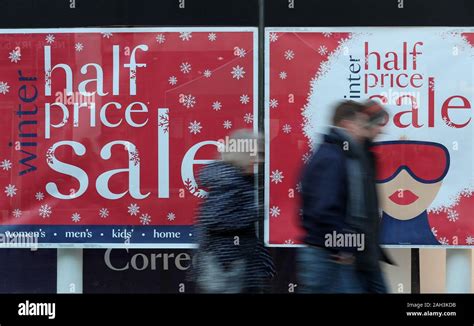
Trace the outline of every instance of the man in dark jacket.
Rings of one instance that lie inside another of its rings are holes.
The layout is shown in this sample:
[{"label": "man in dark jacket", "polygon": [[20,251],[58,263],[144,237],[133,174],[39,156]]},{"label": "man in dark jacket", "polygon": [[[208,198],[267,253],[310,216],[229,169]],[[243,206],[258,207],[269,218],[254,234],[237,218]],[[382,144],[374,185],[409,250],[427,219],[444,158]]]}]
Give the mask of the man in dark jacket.
[{"label": "man in dark jacket", "polygon": [[298,264],[300,291],[313,293],[350,292],[361,292],[360,282],[354,269],[357,253],[365,250],[364,233],[360,232],[360,227],[365,225],[368,218],[367,200],[373,200],[366,196],[369,186],[369,182],[366,172],[369,168],[364,149],[364,143],[367,136],[367,115],[361,113],[363,106],[353,101],[344,101],[336,107],[333,118],[333,126],[325,136],[323,142],[312,157],[305,168],[302,178],[302,226],[306,232],[304,241],[307,246],[298,251]]}]

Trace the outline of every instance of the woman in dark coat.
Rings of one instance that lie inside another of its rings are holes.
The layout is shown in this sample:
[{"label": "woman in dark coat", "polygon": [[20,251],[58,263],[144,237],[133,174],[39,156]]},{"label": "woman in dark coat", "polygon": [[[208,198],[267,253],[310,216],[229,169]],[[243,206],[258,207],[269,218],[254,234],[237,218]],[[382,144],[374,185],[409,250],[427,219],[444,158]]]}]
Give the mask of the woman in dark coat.
[{"label": "woman in dark coat", "polygon": [[[230,140],[244,140],[241,147],[247,142],[254,142],[254,146],[247,146],[245,150],[241,148],[221,147],[222,159],[206,166],[199,175],[200,186],[207,188],[209,195],[201,206],[196,226],[199,249],[196,257],[194,273],[199,291],[205,293],[238,293],[261,292],[266,281],[274,275],[274,268],[271,258],[257,234],[256,225],[258,221],[255,180],[253,172],[255,163],[259,161],[258,139],[251,131],[241,130],[231,135]],[[255,148],[254,152],[250,153],[248,148]]]}]

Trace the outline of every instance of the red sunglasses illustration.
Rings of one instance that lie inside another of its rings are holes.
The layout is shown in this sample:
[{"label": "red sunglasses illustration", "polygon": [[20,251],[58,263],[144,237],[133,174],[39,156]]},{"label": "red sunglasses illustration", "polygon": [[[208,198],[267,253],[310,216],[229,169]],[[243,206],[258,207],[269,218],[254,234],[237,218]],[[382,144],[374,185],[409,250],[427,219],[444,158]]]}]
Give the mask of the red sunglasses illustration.
[{"label": "red sunglasses illustration", "polygon": [[449,152],[446,147],[439,143],[422,141],[387,141],[383,142],[376,142],[371,148],[375,155],[377,160],[377,168],[376,183],[384,183],[393,179],[403,170],[407,171],[414,179],[422,183],[435,183],[441,181],[446,175],[449,169],[450,161],[450,157]]}]

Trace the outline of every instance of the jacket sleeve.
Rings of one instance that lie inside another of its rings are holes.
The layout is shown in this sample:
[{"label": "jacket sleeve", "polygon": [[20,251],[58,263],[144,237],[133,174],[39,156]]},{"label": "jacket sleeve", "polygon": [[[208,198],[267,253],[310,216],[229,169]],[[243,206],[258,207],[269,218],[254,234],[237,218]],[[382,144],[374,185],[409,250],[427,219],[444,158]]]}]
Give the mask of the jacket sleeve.
[{"label": "jacket sleeve", "polygon": [[255,200],[255,193],[252,188],[247,187],[240,178],[235,178],[233,174],[225,175],[224,171],[211,171],[215,177],[212,179],[208,176],[209,170],[200,175],[200,180],[208,180],[207,185],[210,189],[210,198],[207,199],[208,202],[203,205],[200,220],[201,225],[211,231],[230,232],[244,229],[251,228],[258,219],[257,208]]},{"label": "jacket sleeve", "polygon": [[[330,147],[333,145],[323,145],[310,161],[303,176],[302,182],[303,194],[303,223],[308,226],[318,228],[320,233],[327,234],[331,234],[335,231],[338,233],[343,233],[347,231],[345,222],[346,214],[347,192],[346,171],[344,157],[337,151]],[[344,250],[343,247],[338,249]]]}]

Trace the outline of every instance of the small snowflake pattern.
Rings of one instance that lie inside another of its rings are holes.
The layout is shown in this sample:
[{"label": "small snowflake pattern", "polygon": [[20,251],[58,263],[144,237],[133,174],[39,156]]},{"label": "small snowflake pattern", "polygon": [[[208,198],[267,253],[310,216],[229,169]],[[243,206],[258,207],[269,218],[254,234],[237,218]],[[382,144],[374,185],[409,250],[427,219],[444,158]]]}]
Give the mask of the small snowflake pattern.
[{"label": "small snowflake pattern", "polygon": [[81,52],[84,48],[83,44],[79,42],[75,44],[75,48],[76,52]]},{"label": "small snowflake pattern", "polygon": [[271,32],[269,36],[270,42],[272,42],[272,43],[277,41],[279,37],[279,35],[277,33],[273,32]]},{"label": "small snowflake pattern", "polygon": [[244,116],[244,122],[248,124],[252,123],[253,121],[253,114],[249,113],[246,113]]},{"label": "small snowflake pattern", "polygon": [[273,217],[278,217],[280,215],[281,211],[279,207],[277,206],[272,206],[270,209],[270,215]]},{"label": "small snowflake pattern", "polygon": [[192,32],[180,32],[180,36],[178,37],[182,40],[180,41],[190,41],[192,37]]},{"label": "small snowflake pattern", "polygon": [[11,169],[12,165],[11,161],[6,159],[4,159],[0,164],[0,168],[5,171],[7,171]]},{"label": "small snowflake pattern", "polygon": [[45,218],[49,218],[51,216],[52,212],[51,206],[50,206],[47,204],[43,205],[41,205],[38,211],[40,216],[45,219]]},{"label": "small snowflake pattern", "polygon": [[286,134],[287,134],[291,133],[292,127],[291,129],[291,125],[287,124],[285,124],[284,126],[283,124],[282,131]]},{"label": "small snowflake pattern", "polygon": [[130,204],[127,208],[128,208],[128,212],[130,216],[136,216],[140,211],[140,207],[135,203]]},{"label": "small snowflake pattern", "polygon": [[71,219],[74,223],[78,223],[81,219],[81,215],[80,214],[76,212],[77,213],[73,213],[71,217]]},{"label": "small snowflake pattern", "polygon": [[44,199],[44,195],[43,192],[37,192],[35,195],[35,199],[38,201],[40,201]]},{"label": "small snowflake pattern", "polygon": [[191,64],[188,62],[182,62],[179,67],[181,72],[184,74],[189,74],[191,72],[192,68]]},{"label": "small snowflake pattern", "polygon": [[247,105],[250,101],[250,97],[246,94],[244,94],[240,96],[240,103],[245,105],[246,103]]},{"label": "small snowflake pattern", "polygon": [[55,36],[52,34],[48,34],[45,38],[46,43],[50,44],[54,43],[55,39]]},{"label": "small snowflake pattern", "polygon": [[9,90],[10,87],[7,82],[0,81],[0,94],[7,95],[5,94],[9,92]]},{"label": "small snowflake pattern", "polygon": [[169,76],[168,83],[173,86],[177,84],[178,80],[177,77],[173,76],[171,76],[170,78]]},{"label": "small snowflake pattern", "polygon": [[282,80],[285,80],[286,79],[288,75],[287,76],[287,72],[283,71],[282,70],[279,74],[279,78]]},{"label": "small snowflake pattern", "polygon": [[22,211],[20,209],[17,209],[13,210],[12,214],[14,218],[20,218],[22,215]]},{"label": "small snowflake pattern", "polygon": [[276,184],[281,183],[283,182],[284,176],[282,171],[276,170],[274,171],[272,171],[270,176],[271,182]]},{"label": "small snowflake pattern", "polygon": [[202,128],[201,123],[195,120],[192,122],[190,122],[188,128],[190,133],[194,134],[195,136],[198,133],[200,133]]},{"label": "small snowflake pattern", "polygon": [[217,111],[221,110],[222,106],[222,103],[218,101],[214,101],[216,102],[213,102],[212,107],[213,110]]},{"label": "small snowflake pattern", "polygon": [[196,97],[190,94],[189,94],[181,97],[180,101],[183,106],[189,109],[189,108],[193,108],[196,104]]},{"label": "small snowflake pattern", "polygon": [[18,190],[15,185],[9,184],[10,185],[6,186],[4,191],[7,197],[12,197],[16,195]]},{"label": "small snowflake pattern", "polygon": [[110,38],[113,36],[113,33],[109,32],[101,32],[103,38],[109,39]]},{"label": "small snowflake pattern", "polygon": [[140,223],[143,225],[149,225],[151,221],[151,216],[147,213],[143,214],[142,214],[139,219],[140,219]]},{"label": "small snowflake pattern", "polygon": [[232,78],[238,80],[243,79],[246,72],[245,73],[244,68],[239,65],[236,65],[238,66],[233,67],[231,72],[232,76]]},{"label": "small snowflake pattern", "polygon": [[167,215],[167,220],[169,221],[173,221],[177,218],[176,217],[175,213],[171,212],[170,211]]},{"label": "small snowflake pattern", "polygon": [[209,33],[208,36],[208,40],[211,42],[213,42],[217,40],[217,36],[216,33]]},{"label": "small snowflake pattern", "polygon": [[242,48],[236,47],[234,53],[234,55],[240,58],[244,58],[246,55],[246,50]]},{"label": "small snowflake pattern", "polygon": [[290,61],[294,59],[295,58],[295,54],[293,50],[287,50],[284,52],[284,56],[286,60]]},{"label": "small snowflake pattern", "polygon": [[166,39],[165,35],[161,33],[157,35],[156,38],[155,37],[157,43],[161,44],[165,43]]},{"label": "small snowflake pattern", "polygon": [[109,210],[106,208],[101,208],[99,211],[99,216],[102,218],[107,218],[109,215]]},{"label": "small snowflake pattern", "polygon": [[10,52],[9,55],[10,62],[14,63],[18,63],[21,59],[21,53],[19,49],[18,49]]},{"label": "small snowflake pattern", "polygon": [[225,129],[231,129],[232,127],[232,122],[229,120],[225,120],[223,123],[224,130]]},{"label": "small snowflake pattern", "polygon": [[318,52],[320,55],[324,55],[328,53],[328,50],[326,46],[322,45],[318,48]]},{"label": "small snowflake pattern", "polygon": [[278,107],[279,103],[277,99],[271,99],[269,105],[271,109],[274,109]]},{"label": "small snowflake pattern", "polygon": [[474,237],[472,235],[468,235],[470,236],[467,236],[465,240],[466,242],[466,244],[470,245],[474,245]]}]

